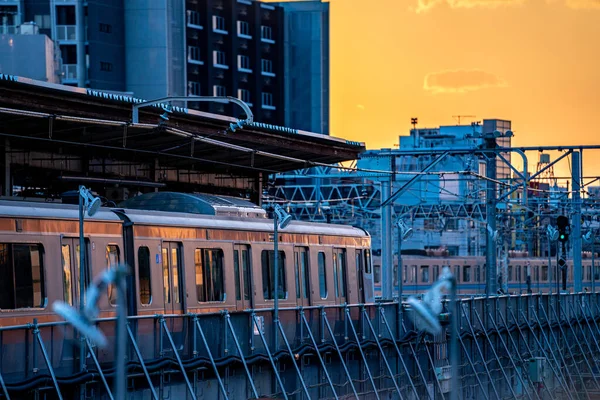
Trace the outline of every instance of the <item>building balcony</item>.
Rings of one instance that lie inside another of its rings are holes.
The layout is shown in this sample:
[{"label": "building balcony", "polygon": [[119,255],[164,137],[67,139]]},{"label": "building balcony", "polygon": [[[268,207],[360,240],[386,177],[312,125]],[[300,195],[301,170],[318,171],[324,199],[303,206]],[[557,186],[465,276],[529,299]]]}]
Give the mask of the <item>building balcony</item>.
[{"label": "building balcony", "polygon": [[62,67],[62,83],[77,83],[78,81],[77,68],[77,64],[63,64]]},{"label": "building balcony", "polygon": [[77,25],[56,25],[56,41],[77,41]]}]

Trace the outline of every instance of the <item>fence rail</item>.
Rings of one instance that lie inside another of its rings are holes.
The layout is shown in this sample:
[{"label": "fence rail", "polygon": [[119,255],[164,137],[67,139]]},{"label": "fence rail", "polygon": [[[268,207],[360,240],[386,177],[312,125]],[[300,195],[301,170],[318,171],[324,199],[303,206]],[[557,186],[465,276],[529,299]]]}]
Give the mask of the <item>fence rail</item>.
[{"label": "fence rail", "polygon": [[[280,324],[274,326],[272,310],[258,309],[243,312],[132,317],[127,322],[128,347],[124,355],[127,365],[129,398],[163,399],[173,396],[191,399],[211,396],[218,399],[255,398],[262,396],[292,399],[323,398],[355,398],[442,399],[450,391],[449,342],[451,326],[445,325],[442,334],[435,336],[424,333],[419,319],[410,308],[393,303],[374,304],[280,309]],[[526,398],[530,400],[592,398],[600,392],[600,313],[597,294],[541,294],[463,299],[457,302],[460,388],[459,399]],[[107,336],[109,347],[100,349],[79,338],[73,328],[64,323],[40,323],[0,328],[0,398],[21,398],[43,393],[52,398],[80,398],[81,394],[110,399],[113,376],[115,319],[102,319],[97,323]],[[85,368],[80,370],[79,345],[86,346]]]}]

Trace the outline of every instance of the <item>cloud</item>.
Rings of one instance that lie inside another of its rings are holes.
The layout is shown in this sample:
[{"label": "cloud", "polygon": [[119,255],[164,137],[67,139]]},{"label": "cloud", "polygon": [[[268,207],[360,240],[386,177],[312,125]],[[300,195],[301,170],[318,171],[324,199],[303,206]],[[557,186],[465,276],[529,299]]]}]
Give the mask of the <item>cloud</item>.
[{"label": "cloud", "polygon": [[565,2],[568,7],[575,9],[599,9],[600,11],[600,0],[566,0]]},{"label": "cloud", "polygon": [[[526,0],[418,0],[416,10],[417,13],[426,12],[435,7],[436,6],[444,4],[453,9],[460,8],[473,8],[477,7],[488,8],[495,8],[505,6],[514,6],[523,4]],[[579,1],[577,0],[566,0],[569,1]],[[597,0],[586,0],[589,1],[599,1]]]},{"label": "cloud", "polygon": [[470,70],[450,70],[431,73],[425,76],[423,89],[429,91],[435,94],[446,93],[464,93],[477,90],[494,87],[502,87],[506,86],[506,82],[494,74],[479,70],[474,69]]}]

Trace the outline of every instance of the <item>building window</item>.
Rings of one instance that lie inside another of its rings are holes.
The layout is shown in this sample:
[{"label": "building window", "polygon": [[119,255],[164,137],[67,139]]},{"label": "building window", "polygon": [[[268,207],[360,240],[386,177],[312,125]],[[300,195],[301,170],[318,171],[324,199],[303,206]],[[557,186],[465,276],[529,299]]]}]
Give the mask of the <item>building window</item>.
[{"label": "building window", "polygon": [[40,307],[44,307],[46,302],[43,265],[42,261],[43,249],[41,245],[33,244],[5,244],[0,244],[0,309],[14,309]]},{"label": "building window", "polygon": [[112,31],[112,27],[110,24],[100,23],[99,24],[99,31],[103,33],[111,33]]},{"label": "building window", "polygon": [[198,302],[220,302],[224,301],[224,285],[223,262],[223,251],[220,249],[195,249],[195,265],[196,287]]},{"label": "building window", "polygon": [[196,64],[203,64],[200,57],[200,48],[199,48],[195,46],[188,46],[188,62]]},{"label": "building window", "polygon": [[219,33],[223,34],[227,34],[225,19],[223,17],[219,16],[213,15],[213,31]]},{"label": "building window", "polygon": [[[274,299],[274,288],[275,290],[274,281],[274,251],[270,250],[263,250],[261,255],[262,267],[263,293],[265,301]],[[278,295],[279,299],[287,299],[287,289],[285,275],[285,253],[279,250],[278,265],[279,274],[278,279]]]},{"label": "building window", "polygon": [[318,252],[318,263],[319,283],[320,295],[321,299],[325,299],[328,297],[327,286],[326,263],[326,257],[324,252]]},{"label": "building window", "polygon": [[251,93],[249,90],[245,89],[238,89],[238,99],[246,103],[250,106],[252,105],[251,100]]},{"label": "building window", "polygon": [[252,37],[250,34],[250,26],[248,22],[244,21],[237,21],[237,33],[239,37],[248,39],[252,39]]},{"label": "building window", "polygon": [[42,29],[50,29],[51,27],[51,19],[49,14],[44,14],[46,15],[34,15],[34,21],[39,28]]},{"label": "building window", "polygon": [[151,291],[151,280],[150,257],[150,252],[148,247],[142,246],[138,248],[138,265],[139,287],[139,297],[141,305],[150,305],[152,300]]},{"label": "building window", "polygon": [[274,105],[273,104],[273,96],[271,93],[263,92],[262,95],[262,108],[267,109],[274,110],[276,109]]},{"label": "building window", "polygon": [[226,95],[226,89],[224,86],[218,85],[214,85],[213,88],[213,96],[220,97],[225,97]]},{"label": "building window", "polygon": [[202,28],[200,16],[200,13],[191,10],[187,10],[187,25],[191,27],[203,29]]},{"label": "building window", "polygon": [[199,96],[200,94],[200,84],[199,82],[189,81],[188,84],[188,95],[195,96]]},{"label": "building window", "polygon": [[261,69],[262,75],[269,76],[273,76],[274,78],[275,74],[273,72],[273,65],[271,60],[263,59],[261,61]]},{"label": "building window", "polygon": [[275,43],[275,42],[272,37],[272,28],[268,26],[261,26],[261,41],[269,43]]},{"label": "building window", "polygon": [[229,68],[227,64],[225,52],[217,50],[213,51],[213,64],[214,66],[220,68],[227,69]]},{"label": "building window", "polygon": [[[119,253],[119,249],[117,245],[107,245],[105,251],[106,269],[115,269],[119,263],[120,256]],[[118,291],[115,285],[111,284],[108,288],[108,296],[110,304],[114,306],[117,302]]]},{"label": "building window", "polygon": [[112,71],[112,64],[107,62],[100,62],[100,69],[101,71],[110,72]]},{"label": "building window", "polygon": [[238,70],[242,72],[251,73],[252,73],[252,71],[250,63],[250,59],[248,56],[244,55],[238,55]]}]

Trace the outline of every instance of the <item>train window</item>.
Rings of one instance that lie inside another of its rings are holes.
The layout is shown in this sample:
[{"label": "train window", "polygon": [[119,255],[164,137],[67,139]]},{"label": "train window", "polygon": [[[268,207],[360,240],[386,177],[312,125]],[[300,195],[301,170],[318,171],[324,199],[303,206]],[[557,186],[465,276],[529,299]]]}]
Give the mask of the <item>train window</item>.
[{"label": "train window", "polygon": [[586,280],[591,281],[591,275],[592,277],[591,270],[591,266],[586,266],[587,274]]},{"label": "train window", "polygon": [[534,269],[534,278],[533,276],[534,281],[539,282],[539,266],[535,266]]},{"label": "train window", "polygon": [[239,277],[239,252],[238,250],[234,250],[234,276],[235,288],[236,300],[241,300],[241,291]]},{"label": "train window", "polygon": [[250,300],[250,257],[248,248],[242,248],[242,268],[243,278],[244,296],[244,300]]},{"label": "train window", "polygon": [[429,266],[421,266],[421,279],[422,283],[428,283],[430,278],[429,273]]},{"label": "train window", "polygon": [[476,282],[480,282],[481,280],[481,267],[478,265],[476,265],[474,269],[474,281]]},{"label": "train window", "polygon": [[398,265],[396,264],[393,269],[393,284],[396,285],[398,284],[397,273],[398,269]]},{"label": "train window", "polygon": [[381,269],[380,265],[375,265],[374,268],[374,282],[376,283],[380,283],[381,273]]},{"label": "train window", "polygon": [[470,282],[471,280],[471,266],[463,266],[463,272],[462,281],[465,282]]},{"label": "train window", "polygon": [[[272,250],[263,250],[261,258],[262,262],[263,289],[264,300],[270,300],[274,299],[274,258],[275,252]],[[285,251],[279,251],[278,264],[279,273],[278,280],[278,297],[281,299],[287,299],[287,289],[285,273]]]},{"label": "train window", "polygon": [[46,300],[45,295],[44,278],[42,258],[43,250],[42,245],[28,244],[0,244],[0,309],[13,309],[39,307],[44,307]]},{"label": "train window", "polygon": [[151,292],[151,281],[150,258],[150,251],[148,247],[142,246],[138,250],[138,266],[139,288],[139,297],[141,305],[147,305],[151,304],[152,299]]},{"label": "train window", "polygon": [[403,282],[406,283],[408,279],[408,267],[409,266],[405,265],[403,267]]},{"label": "train window", "polygon": [[309,298],[309,282],[308,259],[308,249],[300,248],[295,251],[295,264],[296,284],[296,288],[297,298]]},{"label": "train window", "polygon": [[334,252],[333,255],[333,271],[334,291],[336,297],[340,296],[339,295],[338,290],[338,275],[339,273],[338,268],[339,270],[338,263],[338,254]]},{"label": "train window", "polygon": [[338,249],[333,253],[334,259],[334,269],[336,296],[342,297],[346,297],[346,278],[347,272],[346,257],[346,253],[344,249]]},{"label": "train window", "polygon": [[416,265],[412,265],[411,268],[411,275],[410,279],[411,283],[416,283],[417,277],[417,267]]},{"label": "train window", "polygon": [[437,280],[437,279],[439,276],[439,265],[434,265],[433,268],[433,280]]},{"label": "train window", "polygon": [[365,266],[365,273],[367,274],[371,274],[371,251],[370,249],[366,249],[364,250]]},{"label": "train window", "polygon": [[600,275],[600,267],[597,265],[595,265],[594,268],[595,272],[594,270],[594,280],[598,280]]},{"label": "train window", "polygon": [[544,282],[548,281],[548,266],[546,265],[542,265],[542,273],[541,280]]},{"label": "train window", "polygon": [[296,251],[295,256],[294,262],[295,270],[295,278],[296,296],[298,299],[301,298],[302,292],[301,293],[300,280],[301,276],[300,269],[300,260],[299,262],[300,253]]},{"label": "train window", "polygon": [[522,279],[521,272],[521,267],[520,265],[516,265],[515,270],[515,281],[520,282],[521,282],[521,277]]},{"label": "train window", "polygon": [[63,280],[64,300],[68,305],[73,305],[72,290],[71,264],[71,252],[69,244],[62,244],[61,255],[63,274]]},{"label": "train window", "polygon": [[508,275],[507,282],[509,282],[513,280],[513,267],[514,266],[510,265],[508,267]]},{"label": "train window", "polygon": [[223,268],[223,251],[220,249],[201,249],[197,248],[195,251],[195,263],[196,289],[198,302],[223,302],[225,299]]},{"label": "train window", "polygon": [[[106,265],[107,269],[111,269],[115,268],[119,263],[119,249],[117,245],[107,245],[105,253]],[[112,306],[116,305],[117,300],[118,292],[115,285],[111,284],[108,288],[108,295],[109,301]]]},{"label": "train window", "polygon": [[[318,252],[319,282],[320,295],[321,299],[326,299],[328,296],[327,290],[326,271],[326,257],[324,252]],[[376,281],[377,281],[379,266],[376,265],[375,268]]]},{"label": "train window", "polygon": [[459,265],[455,265],[454,268],[454,273],[453,273],[456,279],[457,283],[461,282],[460,281],[460,267]]}]

